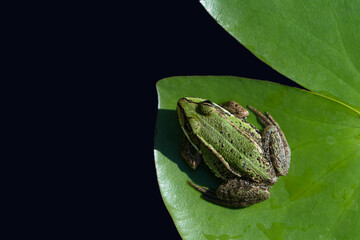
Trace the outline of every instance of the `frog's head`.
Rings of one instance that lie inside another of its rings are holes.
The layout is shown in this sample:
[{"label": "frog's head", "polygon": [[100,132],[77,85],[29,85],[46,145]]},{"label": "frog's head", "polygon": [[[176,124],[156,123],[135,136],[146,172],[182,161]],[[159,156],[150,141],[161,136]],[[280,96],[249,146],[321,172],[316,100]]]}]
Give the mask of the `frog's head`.
[{"label": "frog's head", "polygon": [[195,133],[200,129],[200,125],[198,120],[203,117],[210,114],[214,110],[214,106],[212,102],[201,98],[185,97],[178,100],[177,106],[177,112],[179,121],[181,126],[185,133],[189,133],[190,132]]}]

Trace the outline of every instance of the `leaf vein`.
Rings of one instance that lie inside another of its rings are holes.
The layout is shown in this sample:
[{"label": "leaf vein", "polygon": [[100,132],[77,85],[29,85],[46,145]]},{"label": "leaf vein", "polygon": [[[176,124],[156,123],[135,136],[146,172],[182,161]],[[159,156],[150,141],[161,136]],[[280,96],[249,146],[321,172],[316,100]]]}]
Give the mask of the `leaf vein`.
[{"label": "leaf vein", "polygon": [[[360,76],[360,72],[354,65],[345,49],[345,54],[337,49],[333,46],[323,39],[317,36],[312,32],[305,28],[300,24],[296,23],[291,17],[287,17],[281,16],[279,13],[278,17],[282,18],[287,21],[286,22],[290,23],[295,27],[302,31],[302,32],[307,33],[315,39],[325,44],[328,48],[328,49],[332,51],[343,58],[347,60],[354,69],[358,76]],[[349,83],[344,80],[340,75],[330,68],[326,66],[318,61],[316,61],[315,62],[325,70],[337,77],[339,80],[356,92],[359,97],[360,97],[360,92],[356,89]],[[310,63],[315,61],[314,59],[311,59],[308,55],[301,51],[299,51],[300,54],[304,56],[308,59]],[[281,4],[277,4],[277,5],[282,11],[285,16],[287,16],[286,11],[283,10],[284,5],[282,2]],[[343,40],[341,36],[340,37],[342,42],[344,41]],[[338,31],[339,31],[338,25],[337,27]]]},{"label": "leaf vein", "polygon": [[[320,176],[313,180],[318,183],[321,179],[325,178],[328,174],[332,172],[336,169],[335,166],[340,166],[346,163],[351,160],[354,160],[349,157],[355,153],[357,153],[357,151],[351,153],[345,157],[341,160],[340,160],[335,163],[325,171]],[[302,191],[298,192],[294,198],[296,199],[298,195],[299,196],[302,195],[307,192],[311,190],[317,186],[315,185],[312,182],[305,186]],[[285,206],[288,206],[292,204],[297,201],[291,201]],[[345,160],[344,159],[348,159],[346,160]]]},{"label": "leaf vein", "polygon": [[[328,239],[329,235],[334,231],[335,226],[339,221],[339,220],[346,211],[347,207],[346,203],[345,205],[344,203],[343,207],[338,215],[334,221],[334,222],[330,228],[330,232],[329,230],[325,239]],[[354,195],[354,193],[358,191],[360,185],[359,182],[358,182],[356,187],[352,193],[351,194],[348,201],[345,202],[350,202],[354,200],[352,199]]]}]

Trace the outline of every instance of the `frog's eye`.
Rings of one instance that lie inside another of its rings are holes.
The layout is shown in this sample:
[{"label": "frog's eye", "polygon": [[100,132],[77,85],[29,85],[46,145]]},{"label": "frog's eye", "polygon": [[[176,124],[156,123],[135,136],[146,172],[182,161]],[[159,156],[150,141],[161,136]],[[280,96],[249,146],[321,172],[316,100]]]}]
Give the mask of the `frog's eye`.
[{"label": "frog's eye", "polygon": [[201,103],[204,103],[212,105],[214,104],[209,100],[206,100]]},{"label": "frog's eye", "polygon": [[205,101],[199,104],[197,110],[198,108],[199,113],[203,115],[209,115],[214,109],[210,104],[209,106],[209,102],[211,104],[213,103],[210,101],[207,102]]}]

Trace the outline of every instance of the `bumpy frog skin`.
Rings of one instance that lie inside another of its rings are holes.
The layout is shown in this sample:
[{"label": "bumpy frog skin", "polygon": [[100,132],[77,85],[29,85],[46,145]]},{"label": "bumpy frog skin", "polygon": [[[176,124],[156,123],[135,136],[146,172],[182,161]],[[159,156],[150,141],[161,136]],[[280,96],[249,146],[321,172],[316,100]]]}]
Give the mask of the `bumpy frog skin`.
[{"label": "bumpy frog skin", "polygon": [[195,170],[202,160],[209,168],[222,182],[216,191],[200,186],[188,181],[189,184],[202,193],[203,198],[214,203],[230,207],[246,207],[265,200],[271,196],[269,190],[277,181],[279,176],[285,176],[288,172],[290,164],[290,148],[282,131],[279,126],[269,114],[264,115],[253,107],[248,106],[257,116],[265,127],[261,132],[245,120],[250,113],[239,104],[233,101],[225,103],[220,106],[208,100],[198,98],[186,97],[179,100],[177,104],[177,111],[180,125],[184,133],[181,154],[190,167]]}]

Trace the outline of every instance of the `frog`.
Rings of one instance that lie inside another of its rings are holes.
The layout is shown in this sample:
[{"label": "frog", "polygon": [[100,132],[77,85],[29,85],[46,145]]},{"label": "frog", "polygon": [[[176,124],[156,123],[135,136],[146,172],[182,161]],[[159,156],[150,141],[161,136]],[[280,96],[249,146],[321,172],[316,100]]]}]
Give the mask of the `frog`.
[{"label": "frog", "polygon": [[220,185],[214,190],[208,187],[197,185],[188,179],[187,183],[201,193],[202,198],[212,203],[232,208],[244,208],[262,202],[270,197],[270,189],[278,180],[279,176],[286,176],[290,168],[291,150],[284,134],[279,125],[268,112],[264,114],[251,106],[247,106],[257,117],[264,128],[260,130],[246,120],[250,112],[238,103],[232,100],[219,105],[209,100],[195,97],[183,97],[178,100],[176,109],[180,126],[184,134],[181,146],[181,155],[190,168],[195,170],[202,161],[220,181]]}]

